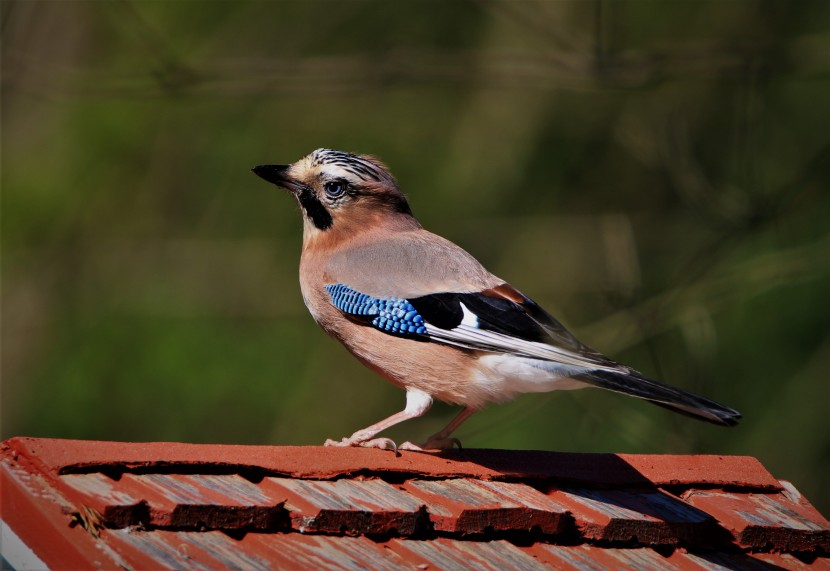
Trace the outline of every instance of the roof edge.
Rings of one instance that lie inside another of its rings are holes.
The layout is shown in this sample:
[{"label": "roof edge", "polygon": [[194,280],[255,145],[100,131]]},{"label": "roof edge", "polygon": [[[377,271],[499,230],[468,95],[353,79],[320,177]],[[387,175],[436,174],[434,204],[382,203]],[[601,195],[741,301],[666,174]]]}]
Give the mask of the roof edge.
[{"label": "roof edge", "polygon": [[53,475],[107,470],[126,472],[156,470],[192,472],[210,465],[210,471],[217,473],[248,470],[266,475],[280,475],[303,479],[334,479],[359,473],[420,476],[434,478],[470,477],[485,480],[548,480],[602,486],[702,486],[768,490],[781,490],[782,486],[756,458],[745,456],[696,455],[655,455],[592,453],[575,453],[490,449],[470,449],[435,452],[404,451],[398,456],[389,451],[363,448],[329,448],[321,446],[279,446],[177,443],[173,442],[119,442],[23,437],[14,437],[0,443],[0,456],[21,456]]}]

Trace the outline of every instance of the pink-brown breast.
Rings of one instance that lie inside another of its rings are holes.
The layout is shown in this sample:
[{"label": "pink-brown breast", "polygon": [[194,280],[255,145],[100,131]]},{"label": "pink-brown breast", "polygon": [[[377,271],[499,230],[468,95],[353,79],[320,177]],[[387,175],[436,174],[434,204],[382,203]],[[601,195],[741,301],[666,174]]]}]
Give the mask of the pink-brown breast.
[{"label": "pink-brown breast", "polygon": [[482,385],[477,353],[433,342],[402,337],[380,331],[368,324],[351,320],[333,305],[325,286],[341,283],[369,295],[381,297],[408,297],[425,295],[437,291],[480,291],[495,287],[504,282],[488,272],[467,252],[445,239],[423,230],[412,216],[381,217],[372,212],[365,212],[363,218],[353,216],[326,232],[308,232],[305,236],[300,267],[300,281],[304,299],[312,315],[325,331],[337,339],[366,366],[400,388],[417,388],[445,402],[479,407],[494,398],[483,392],[491,389],[492,385]]},{"label": "pink-brown breast", "polygon": [[442,401],[454,404],[467,404],[474,391],[473,382],[474,368],[477,357],[474,353],[435,343],[401,337],[382,332],[367,324],[358,323],[349,319],[331,304],[329,295],[323,286],[334,281],[327,277],[313,264],[301,265],[301,287],[305,301],[316,322],[330,335],[337,339],[363,364],[393,384],[403,389],[417,388]]}]

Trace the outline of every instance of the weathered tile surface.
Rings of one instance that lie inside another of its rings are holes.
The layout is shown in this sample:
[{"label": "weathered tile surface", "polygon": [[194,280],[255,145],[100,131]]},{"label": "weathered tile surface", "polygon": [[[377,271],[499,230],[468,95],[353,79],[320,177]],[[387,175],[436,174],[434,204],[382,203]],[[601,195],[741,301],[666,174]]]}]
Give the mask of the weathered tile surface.
[{"label": "weathered tile surface", "polygon": [[769,549],[784,551],[830,551],[830,524],[811,506],[793,500],[789,495],[782,493],[772,494],[738,493],[713,490],[693,490],[685,493],[683,497],[692,505],[709,513],[717,519],[723,527],[730,531],[737,543],[743,547],[762,550]]},{"label": "weathered tile surface", "polygon": [[59,478],[67,488],[81,495],[84,504],[92,507],[102,515],[107,526],[116,528],[130,525],[147,524],[159,527],[225,529],[253,528],[260,529],[279,528],[287,523],[287,516],[282,506],[283,500],[278,496],[270,495],[267,486],[256,485],[237,475],[147,474],[124,474],[117,482],[100,473],[63,475]]},{"label": "weathered tile surface", "polygon": [[436,531],[472,534],[487,530],[502,531],[515,530],[530,531],[535,528],[547,533],[555,533],[561,530],[566,513],[562,507],[543,494],[523,484],[513,484],[494,482],[481,482],[466,478],[440,480],[411,480],[405,484],[405,489],[422,500],[426,504],[430,519]]},{"label": "weathered tile surface", "polygon": [[674,545],[683,540],[699,543],[711,543],[716,530],[713,519],[710,515],[667,493],[657,490],[616,490],[577,488],[553,489],[548,495],[573,514],[580,532],[589,539],[623,542],[635,540],[644,545]]},{"label": "weathered tile surface", "polygon": [[414,534],[424,516],[423,503],[416,498],[379,479],[326,481],[267,478],[268,482],[283,492],[294,529],[301,532],[345,533],[350,535],[388,533],[392,532],[403,535]]},{"label": "weathered tile surface", "polygon": [[504,540],[482,541],[473,542],[467,541],[454,541],[443,537],[427,541],[405,540],[392,540],[390,547],[404,559],[421,569],[461,570],[474,569],[485,571],[500,571],[511,569],[532,571],[546,569],[546,565],[510,542]]},{"label": "weathered tile surface", "polygon": [[[67,568],[194,569],[522,569],[639,570],[830,569],[830,524],[790,483],[774,480],[755,459],[707,456],[578,455],[504,451],[466,451],[441,455],[406,453],[400,458],[383,451],[162,444],[82,443],[51,440],[13,439],[0,444],[0,484],[4,529],[26,540],[4,542],[3,550],[20,543],[41,556],[40,567]],[[2,552],[8,560],[21,560],[17,553]]]},{"label": "weathered tile surface", "polygon": [[678,571],[685,568],[649,548],[632,548],[628,549],[612,548],[598,549],[591,545],[584,545],[571,546],[539,544],[532,549],[533,553],[551,568],[571,571],[575,570],[584,571],[614,571],[620,569],[636,569],[640,571]]}]

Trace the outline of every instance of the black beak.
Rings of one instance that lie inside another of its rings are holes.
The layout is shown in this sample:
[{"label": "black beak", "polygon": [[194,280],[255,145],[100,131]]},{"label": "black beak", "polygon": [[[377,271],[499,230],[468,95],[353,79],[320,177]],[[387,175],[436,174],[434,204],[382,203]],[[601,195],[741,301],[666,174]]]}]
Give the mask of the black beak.
[{"label": "black beak", "polygon": [[285,174],[290,165],[260,165],[251,169],[253,173],[265,180],[283,188],[293,191],[295,190],[295,185],[293,180]]}]

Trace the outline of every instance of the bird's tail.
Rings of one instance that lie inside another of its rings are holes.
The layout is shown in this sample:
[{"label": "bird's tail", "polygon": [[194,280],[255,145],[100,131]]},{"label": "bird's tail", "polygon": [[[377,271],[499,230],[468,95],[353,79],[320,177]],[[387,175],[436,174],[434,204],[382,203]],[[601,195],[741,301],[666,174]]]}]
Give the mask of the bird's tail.
[{"label": "bird's tail", "polygon": [[590,385],[650,401],[655,404],[688,416],[723,426],[735,426],[741,417],[740,412],[703,397],[669,386],[648,378],[633,370],[629,369],[628,373],[597,370],[577,374],[572,377]]}]

